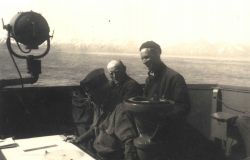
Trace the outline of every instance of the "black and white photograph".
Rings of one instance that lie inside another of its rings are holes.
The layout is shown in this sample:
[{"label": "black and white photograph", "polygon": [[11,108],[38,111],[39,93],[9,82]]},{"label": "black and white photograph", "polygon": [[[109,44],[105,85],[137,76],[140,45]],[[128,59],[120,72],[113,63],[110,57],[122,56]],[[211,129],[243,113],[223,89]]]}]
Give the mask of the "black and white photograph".
[{"label": "black and white photograph", "polygon": [[0,2],[0,16],[1,20],[0,37],[0,160],[250,160],[250,1],[246,0],[61,0],[10,0]]}]

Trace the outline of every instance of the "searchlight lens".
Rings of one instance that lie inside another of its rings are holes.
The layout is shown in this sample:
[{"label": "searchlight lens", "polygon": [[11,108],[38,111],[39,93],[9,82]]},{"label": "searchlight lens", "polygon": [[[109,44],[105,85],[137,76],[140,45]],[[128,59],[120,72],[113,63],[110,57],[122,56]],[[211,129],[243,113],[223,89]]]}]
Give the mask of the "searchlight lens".
[{"label": "searchlight lens", "polygon": [[38,46],[42,44],[42,43],[50,38],[49,33],[50,30],[47,22],[43,16],[42,15],[32,11],[28,12],[19,12],[12,18],[8,27],[8,31],[10,32],[11,37],[12,37],[18,42],[26,46],[27,49],[38,49]]}]

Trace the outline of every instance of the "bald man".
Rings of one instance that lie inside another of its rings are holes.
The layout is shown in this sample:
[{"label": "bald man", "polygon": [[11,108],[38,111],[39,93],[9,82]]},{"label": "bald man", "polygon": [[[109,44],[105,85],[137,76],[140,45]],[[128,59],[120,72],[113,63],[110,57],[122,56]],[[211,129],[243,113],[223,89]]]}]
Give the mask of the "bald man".
[{"label": "bald man", "polygon": [[140,84],[138,83],[133,79],[127,75],[126,71],[126,67],[121,60],[112,60],[108,63],[107,68],[107,69],[110,75],[111,79],[112,92],[114,96],[113,100],[115,100],[117,104],[129,98],[136,96],[142,95],[142,88]]},{"label": "bald man", "polygon": [[[119,113],[116,115],[116,111],[110,110],[107,108],[110,112],[106,115],[102,114],[97,120],[93,121],[94,122],[88,131],[72,141],[72,142],[77,143],[83,142],[90,137],[94,137],[93,147],[97,154],[102,157],[103,160],[122,160],[120,159],[129,160],[138,160],[135,149],[133,145],[132,137],[139,136],[134,131],[123,133],[123,127],[130,129],[135,126],[131,126],[132,123],[128,123],[127,121],[130,121],[130,118],[125,115],[121,115],[123,112],[120,111],[120,107],[116,107]],[[107,68],[111,78],[111,97],[104,92],[100,93],[99,89],[96,94],[93,89],[92,95],[102,100],[106,100],[109,105],[113,106],[118,106],[122,101],[132,97],[142,95],[142,89],[141,85],[131,78],[126,74],[126,68],[122,61],[118,60],[113,60],[108,63]],[[94,81],[94,85],[92,88],[96,88],[97,85],[101,85],[98,83],[105,83],[97,77]],[[116,126],[116,127],[112,124],[121,124],[121,122],[126,121],[120,127]],[[114,123],[117,117],[119,123]],[[80,83],[83,84],[84,80]],[[88,80],[90,78],[84,78]],[[117,115],[116,118],[113,116]],[[116,132],[113,131],[116,130]],[[119,133],[122,132],[122,134]]]}]

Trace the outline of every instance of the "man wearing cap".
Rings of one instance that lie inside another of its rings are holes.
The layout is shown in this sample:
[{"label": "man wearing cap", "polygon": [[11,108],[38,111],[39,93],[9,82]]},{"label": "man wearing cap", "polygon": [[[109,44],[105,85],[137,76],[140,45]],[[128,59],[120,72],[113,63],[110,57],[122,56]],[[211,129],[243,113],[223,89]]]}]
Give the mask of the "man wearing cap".
[{"label": "man wearing cap", "polygon": [[[166,156],[173,157],[176,159],[194,160],[197,159],[215,159],[217,158],[212,156],[214,155],[209,153],[213,152],[214,146],[206,139],[196,130],[191,126],[187,123],[186,118],[190,110],[190,103],[189,99],[188,90],[185,80],[182,75],[169,67],[163,63],[160,57],[161,53],[161,46],[153,41],[146,41],[141,45],[139,49],[142,62],[148,69],[148,76],[145,83],[144,96],[155,101],[170,100],[173,104],[170,110],[164,111],[159,114],[160,122],[157,122],[160,127],[155,134],[154,141],[157,142],[166,142],[165,149],[164,147],[163,152],[171,153]],[[166,107],[170,107],[167,104]]]},{"label": "man wearing cap", "polygon": [[112,60],[108,63],[107,68],[111,78],[111,89],[114,96],[113,100],[118,104],[127,99],[133,97],[142,95],[142,88],[140,84],[139,84],[133,79],[127,75],[126,71],[126,67],[122,62],[121,60]]},{"label": "man wearing cap", "polygon": [[97,117],[99,117],[101,113],[108,110],[111,111],[114,106],[109,100],[110,92],[110,87],[109,82],[104,73],[104,69],[103,68],[99,68],[92,71],[80,82],[80,92],[78,91],[74,91],[72,97],[72,103],[73,107],[72,109],[73,119],[77,130],[76,130],[78,135],[80,135],[88,130],[93,121],[97,121]]},{"label": "man wearing cap", "polygon": [[[141,59],[143,63],[148,69],[148,76],[145,83],[144,96],[155,101],[167,100],[171,100],[174,104],[171,111],[168,111],[164,113],[161,113],[161,118],[162,120],[160,129],[158,130],[159,134],[155,138],[155,140],[164,141],[168,141],[168,143],[173,140],[172,144],[176,144],[176,139],[182,139],[182,135],[179,133],[183,133],[183,127],[184,129],[186,124],[185,119],[190,110],[190,106],[187,86],[185,80],[182,75],[164,64],[160,58],[161,52],[161,46],[153,41],[146,41],[139,48]],[[178,145],[173,145],[170,147],[178,146]]]},{"label": "man wearing cap", "polygon": [[172,112],[166,113],[166,116],[170,119],[183,119],[188,113],[190,109],[188,91],[187,86],[185,80],[181,74],[175,71],[163,63],[160,57],[161,53],[161,48],[158,44],[153,41],[147,41],[140,46],[140,51],[141,59],[143,63],[148,69],[148,76],[146,80],[145,87],[145,91],[144,95],[149,98],[156,100],[166,99],[171,100],[175,102],[175,106]]},{"label": "man wearing cap", "polygon": [[103,67],[92,71],[80,82],[80,87],[83,92],[90,98],[94,106],[94,113],[93,122],[94,124],[97,123],[99,117],[104,114],[107,114],[113,110],[115,106],[111,104],[113,104],[110,100],[110,86],[107,78],[105,75]]}]

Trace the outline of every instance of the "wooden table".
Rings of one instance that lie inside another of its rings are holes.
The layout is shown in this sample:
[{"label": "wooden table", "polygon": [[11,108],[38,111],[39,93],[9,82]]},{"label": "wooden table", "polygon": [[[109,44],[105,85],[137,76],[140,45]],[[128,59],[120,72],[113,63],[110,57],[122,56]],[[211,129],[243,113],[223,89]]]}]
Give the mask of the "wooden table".
[{"label": "wooden table", "polygon": [[1,149],[1,151],[0,160],[95,160],[95,159],[73,144],[68,142],[64,141],[65,137],[61,135],[51,135],[53,136],[49,136],[30,138],[15,140],[15,141],[18,145],[17,147],[11,148]]}]

